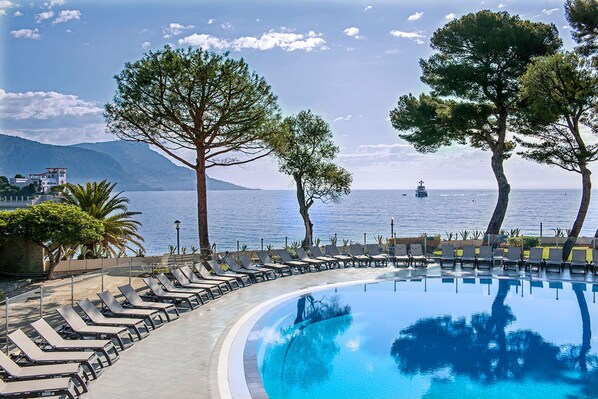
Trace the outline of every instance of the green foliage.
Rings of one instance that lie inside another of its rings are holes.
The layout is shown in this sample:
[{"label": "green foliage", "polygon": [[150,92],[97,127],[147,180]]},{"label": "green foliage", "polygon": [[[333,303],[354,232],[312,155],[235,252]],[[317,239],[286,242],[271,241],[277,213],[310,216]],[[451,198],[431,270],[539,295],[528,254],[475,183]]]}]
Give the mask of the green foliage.
[{"label": "green foliage", "polygon": [[33,242],[41,246],[46,250],[50,263],[48,277],[51,278],[55,266],[63,257],[69,248],[77,247],[84,244],[101,240],[104,233],[104,227],[101,222],[75,206],[50,202],[46,202],[28,208],[0,212],[0,240],[9,237],[22,238]]},{"label": "green foliage", "polygon": [[566,231],[565,229],[559,228],[557,228],[559,227],[551,229],[554,231],[555,237],[565,237]]},{"label": "green foliage", "polygon": [[572,29],[572,36],[579,45],[577,49],[581,54],[588,56],[596,53],[598,49],[598,2],[595,0],[567,0],[564,5],[567,18]]},{"label": "green foliage", "polygon": [[513,236],[508,239],[508,246],[514,246],[521,247],[522,242],[523,240],[523,249],[528,250],[533,247],[537,247],[540,246],[541,242],[540,238],[536,237],[524,236]]},{"label": "green foliage", "polygon": [[246,244],[242,244],[240,248],[241,252],[243,252],[247,251],[248,247],[248,245]]},{"label": "green foliage", "polygon": [[378,235],[374,237],[378,245],[384,245],[385,241],[385,240],[384,236],[380,235]]},{"label": "green foliage", "polygon": [[455,239],[457,238],[457,234],[456,233],[448,232],[449,231],[445,232],[446,239],[449,241],[452,241],[454,237]]},{"label": "green foliage", "polygon": [[273,244],[267,244],[266,247],[267,251],[269,251],[273,250],[274,246],[273,248]]},{"label": "green foliage", "polygon": [[329,240],[331,244],[332,245],[336,245],[337,243],[337,237],[335,236],[331,236],[330,235]]},{"label": "green foliage", "polygon": [[[62,202],[76,206],[93,217],[101,221],[104,227],[104,237],[96,242],[88,242],[88,248],[99,245],[110,254],[114,255],[119,251],[123,251],[127,248],[135,250],[130,244],[144,251],[143,238],[137,232],[140,222],[132,218],[141,213],[129,211],[127,205],[130,200],[122,195],[123,191],[113,194],[116,183],[110,183],[105,180],[100,182],[88,182],[84,185],[67,183],[62,194]],[[98,257],[92,252],[87,252],[85,257]]]},{"label": "green foliage", "polygon": [[468,240],[470,236],[470,232],[467,230],[462,230],[464,231],[460,231],[459,234],[460,235],[462,240]]},{"label": "green foliage", "polygon": [[[5,176],[0,176],[0,197],[13,196],[25,197],[29,197],[37,194],[39,190],[37,186],[33,182],[27,185],[22,187],[15,185],[9,185],[9,179]],[[22,175],[18,174],[14,178],[22,177]]]},{"label": "green foliage", "polygon": [[484,232],[479,230],[475,230],[471,232],[472,239],[477,240],[481,239],[483,237],[484,233]]}]

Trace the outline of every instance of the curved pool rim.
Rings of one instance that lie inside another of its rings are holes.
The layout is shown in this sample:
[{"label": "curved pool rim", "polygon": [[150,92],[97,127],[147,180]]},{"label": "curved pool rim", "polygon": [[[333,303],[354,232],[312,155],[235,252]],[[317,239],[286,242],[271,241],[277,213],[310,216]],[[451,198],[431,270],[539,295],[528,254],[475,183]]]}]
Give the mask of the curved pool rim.
[{"label": "curved pool rim", "polygon": [[[450,277],[455,278],[482,277],[494,280],[530,280],[529,276],[521,276],[506,275],[502,276],[490,275],[479,276],[466,273],[458,274],[447,274],[443,273],[439,275],[428,276],[392,277],[360,279],[336,283],[332,283],[310,286],[275,297],[264,302],[242,316],[232,326],[224,338],[218,355],[217,370],[217,384],[221,399],[268,399],[261,381],[257,368],[257,364],[248,366],[256,368],[250,372],[258,373],[258,377],[252,381],[246,381],[246,362],[244,356],[245,344],[256,323],[267,313],[278,305],[290,299],[306,294],[326,290],[337,287],[350,286],[365,284],[398,281],[409,281],[413,279],[438,279]],[[596,286],[596,282],[580,281],[558,278],[544,278],[531,279],[544,282],[579,283]],[[249,388],[249,384],[253,385],[254,391],[263,391],[263,395],[252,395]]]}]

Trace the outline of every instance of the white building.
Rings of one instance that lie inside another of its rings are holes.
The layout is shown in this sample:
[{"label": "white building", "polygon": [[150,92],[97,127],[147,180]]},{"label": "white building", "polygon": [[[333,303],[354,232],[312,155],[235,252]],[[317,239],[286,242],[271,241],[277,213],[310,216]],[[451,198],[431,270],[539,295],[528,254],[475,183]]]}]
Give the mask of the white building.
[{"label": "white building", "polygon": [[66,172],[66,168],[46,168],[46,172],[39,174],[30,174],[29,179],[33,181],[39,181],[41,189],[43,193],[49,193],[52,187],[65,184],[67,181]]}]

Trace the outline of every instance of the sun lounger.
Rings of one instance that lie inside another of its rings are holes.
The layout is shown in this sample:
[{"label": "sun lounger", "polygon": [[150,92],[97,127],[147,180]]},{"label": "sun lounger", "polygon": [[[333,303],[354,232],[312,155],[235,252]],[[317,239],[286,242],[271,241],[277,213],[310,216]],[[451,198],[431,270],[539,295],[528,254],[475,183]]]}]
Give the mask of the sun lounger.
[{"label": "sun lounger", "polygon": [[229,276],[221,276],[214,274],[210,273],[203,264],[194,264],[194,266],[202,278],[208,280],[213,280],[221,282],[225,282],[230,290],[240,289],[241,285],[236,278]]},{"label": "sun lounger", "polygon": [[464,245],[463,248],[463,252],[461,257],[460,258],[460,263],[462,268],[464,268],[464,265],[471,265],[471,267],[475,268],[477,262],[476,249],[474,245]]},{"label": "sun lounger", "polygon": [[87,385],[89,378],[84,369],[79,363],[65,363],[41,365],[21,366],[13,361],[9,356],[0,351],[0,368],[4,370],[12,380],[37,380],[46,378],[71,377],[77,383],[77,387],[81,387],[81,394],[88,391]]},{"label": "sun lounger", "polygon": [[349,262],[353,263],[353,258],[350,256],[346,254],[341,254],[337,246],[335,245],[326,245],[325,248],[325,254],[332,257],[336,259],[340,262],[343,262],[343,265],[346,267]]},{"label": "sun lounger", "polygon": [[480,268],[483,266],[487,265],[487,268],[490,268],[494,266],[494,263],[493,250],[491,246],[485,245],[487,246],[482,246],[479,248],[479,252],[477,256],[477,267]]},{"label": "sun lounger", "polygon": [[408,267],[411,263],[411,257],[408,253],[407,246],[406,244],[395,244],[391,249],[391,258],[395,267],[398,263],[402,263]]},{"label": "sun lounger", "polygon": [[309,257],[305,250],[299,247],[295,249],[295,250],[300,260],[307,263],[311,266],[314,266],[319,272],[323,266],[327,266],[327,262],[325,261]]},{"label": "sun lounger", "polygon": [[[178,268],[175,267],[170,270],[173,276],[181,287],[186,288],[199,288],[204,289],[208,292],[212,299],[215,299],[223,295],[227,291],[223,291],[218,282],[208,282],[205,280],[201,283],[195,283],[191,282],[185,274]],[[224,284],[224,285],[226,289],[226,284]]]},{"label": "sun lounger", "polygon": [[[44,351],[40,348],[21,330],[17,329],[7,336],[20,350],[22,354],[34,364],[45,365],[43,364],[66,363],[71,363],[80,364],[84,367],[86,372],[90,373],[95,380],[102,371],[103,364],[98,358],[95,352],[75,351]],[[95,367],[96,363],[98,367]]]},{"label": "sun lounger", "polygon": [[[521,247],[516,247],[508,247],[508,251],[506,252],[506,256],[503,260],[503,269],[509,269],[514,268],[512,269],[517,270],[522,263],[522,252]],[[509,266],[515,266],[514,267]]]},{"label": "sun lounger", "polygon": [[193,264],[189,265],[180,266],[178,270],[186,277],[191,284],[199,284],[204,285],[204,284],[217,287],[222,295],[232,291],[231,290],[228,284],[224,281],[210,280],[198,277],[192,270]]},{"label": "sun lounger", "polygon": [[261,271],[267,279],[276,279],[277,277],[275,271],[272,269],[264,267],[258,267],[252,264],[248,256],[244,254],[239,254],[238,258],[243,268],[247,269],[248,270],[252,270]]},{"label": "sun lounger", "polygon": [[370,264],[370,257],[366,255],[365,254],[363,247],[359,244],[351,244],[349,247],[350,254],[353,258],[354,266],[356,262],[358,266],[365,264],[367,266],[371,265]]},{"label": "sun lounger", "polygon": [[409,247],[409,251],[412,261],[413,266],[417,267],[419,261],[420,266],[427,266],[427,260],[425,255],[423,252],[423,248],[421,244],[410,244]]},{"label": "sun lounger", "polygon": [[0,397],[9,398],[22,398],[43,397],[47,398],[50,395],[65,396],[70,399],[77,399],[81,393],[77,390],[76,385],[71,378],[50,378],[28,381],[12,381],[6,382],[0,379]]},{"label": "sun lounger", "polygon": [[529,269],[530,273],[534,270],[534,265],[537,269],[535,270],[539,271],[544,264],[543,253],[543,248],[538,247],[530,248],[528,259],[525,260],[525,270]]},{"label": "sun lounger", "polygon": [[230,270],[235,273],[242,274],[247,276],[251,279],[253,283],[258,283],[261,279],[261,281],[265,281],[265,277],[263,273],[259,271],[243,269],[230,254],[225,256],[224,260]]},{"label": "sun lounger", "polygon": [[235,278],[244,288],[252,284],[250,279],[247,275],[232,273],[227,273],[221,268],[219,263],[214,260],[208,260],[205,264],[206,268],[213,272],[216,276],[223,277]]},{"label": "sun lounger", "polygon": [[161,301],[166,301],[170,302],[174,304],[182,303],[186,303],[191,311],[196,308],[203,304],[200,297],[194,294],[188,293],[170,293],[163,290],[156,279],[149,277],[147,278],[143,278],[143,280],[150,290],[151,294],[157,299]]},{"label": "sun lounger", "polygon": [[563,256],[563,252],[562,248],[549,248],[549,258],[545,262],[545,272],[556,272],[560,273],[564,267]]},{"label": "sun lounger", "polygon": [[211,292],[202,288],[193,288],[179,287],[174,284],[170,279],[168,279],[164,273],[160,273],[155,276],[155,278],[162,285],[164,290],[168,293],[173,293],[192,294],[196,295],[202,304],[209,302],[211,298],[209,294],[212,293]]},{"label": "sun lounger", "polygon": [[498,247],[493,249],[492,254],[492,265],[493,267],[498,263],[500,267],[503,267],[503,263],[505,258],[505,249],[503,248],[498,248]]},{"label": "sun lounger", "polygon": [[[286,271],[289,275],[292,275],[292,268],[293,266],[276,263],[271,259],[267,252],[263,251],[257,253],[257,255],[260,260],[262,266],[276,271],[280,274],[281,278]],[[294,267],[298,270],[300,268]]]},{"label": "sun lounger", "polygon": [[[121,350],[123,350],[133,345],[134,341],[132,334],[127,328],[121,327],[99,326],[94,326],[88,325],[70,305],[68,305],[61,308],[58,308],[57,311],[76,335],[80,338],[91,337],[95,339],[102,339],[106,337],[111,339],[115,339],[119,345]],[[127,338],[126,342],[123,338]]]},{"label": "sun lounger", "polygon": [[[132,286],[129,285],[119,286],[118,288],[120,292],[124,295],[128,303],[133,306],[137,308],[149,309],[153,309],[158,310],[163,312],[169,322],[178,319],[180,316],[179,312],[177,308],[174,304],[157,302],[145,301],[141,298],[137,292]],[[174,310],[174,314],[170,312]]]},{"label": "sun lounger", "polygon": [[592,252],[592,260],[593,270],[593,274],[598,274],[598,249],[593,249]]},{"label": "sun lounger", "polygon": [[151,309],[129,308],[123,307],[109,291],[105,291],[97,294],[98,296],[107,307],[111,315],[118,317],[134,317],[143,318],[154,330],[162,326],[165,322],[160,311]]},{"label": "sun lounger", "polygon": [[62,351],[73,350],[80,351],[87,350],[91,350],[103,355],[108,365],[114,364],[119,358],[118,348],[116,348],[111,340],[79,339],[70,339],[66,340],[43,319],[40,319],[30,324],[46,343],[50,347],[54,350],[64,350]]},{"label": "sun lounger", "polygon": [[280,257],[282,262],[286,265],[290,266],[295,267],[301,272],[308,271],[310,270],[309,264],[306,262],[295,260],[293,260],[291,256],[287,250],[286,249],[282,249],[277,251]]},{"label": "sun lounger", "polygon": [[388,256],[380,251],[378,244],[366,244],[366,254],[370,259],[370,265],[373,261],[374,265],[381,265],[387,266],[388,260]]},{"label": "sun lounger", "polygon": [[[441,248],[441,253],[440,264],[441,268],[446,267],[450,267],[455,268],[456,264],[456,255],[454,246],[451,244],[444,244]],[[447,263],[451,264],[449,266],[445,266],[446,262]]]},{"label": "sun lounger", "polygon": [[319,246],[315,245],[310,247],[310,251],[313,257],[317,259],[325,261],[328,264],[329,268],[338,267],[339,263],[338,259],[335,258],[331,256],[327,256],[323,254]]},{"label": "sun lounger", "polygon": [[150,331],[143,318],[123,318],[125,317],[118,318],[114,317],[110,318],[103,315],[89,299],[84,299],[77,302],[78,305],[85,314],[90,320],[94,324],[102,326],[123,326],[132,329],[136,336],[140,340],[148,336]]},{"label": "sun lounger", "polygon": [[586,259],[586,249],[572,249],[572,259],[570,265],[570,273],[576,273],[580,272],[586,275],[588,268],[588,263]]}]

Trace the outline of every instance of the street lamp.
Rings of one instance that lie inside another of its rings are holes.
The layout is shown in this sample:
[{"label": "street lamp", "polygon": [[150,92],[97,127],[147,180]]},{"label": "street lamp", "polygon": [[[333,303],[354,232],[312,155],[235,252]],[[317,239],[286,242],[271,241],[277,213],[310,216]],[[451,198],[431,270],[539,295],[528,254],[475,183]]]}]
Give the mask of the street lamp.
[{"label": "street lamp", "polygon": [[392,217],[390,223],[391,229],[391,233],[390,238],[394,238],[394,217]]},{"label": "street lamp", "polygon": [[177,255],[181,254],[180,253],[180,229],[181,223],[179,220],[175,220],[175,222],[174,222],[177,233]]}]

